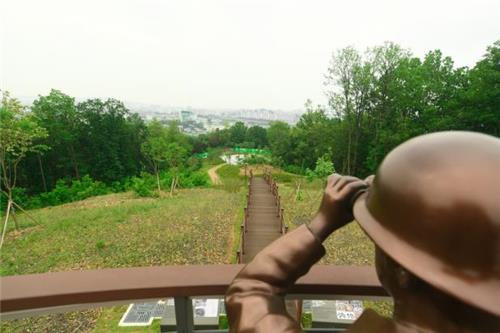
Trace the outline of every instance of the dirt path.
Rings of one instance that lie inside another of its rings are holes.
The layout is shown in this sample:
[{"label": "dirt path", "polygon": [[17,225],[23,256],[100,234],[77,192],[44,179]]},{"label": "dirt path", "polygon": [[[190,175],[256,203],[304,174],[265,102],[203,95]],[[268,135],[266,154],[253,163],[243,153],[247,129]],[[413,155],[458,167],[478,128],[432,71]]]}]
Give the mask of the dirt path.
[{"label": "dirt path", "polygon": [[213,167],[208,170],[208,174],[212,183],[212,185],[221,185],[222,183],[222,182],[219,176],[216,171],[219,168],[226,164],[224,163],[223,163]]}]

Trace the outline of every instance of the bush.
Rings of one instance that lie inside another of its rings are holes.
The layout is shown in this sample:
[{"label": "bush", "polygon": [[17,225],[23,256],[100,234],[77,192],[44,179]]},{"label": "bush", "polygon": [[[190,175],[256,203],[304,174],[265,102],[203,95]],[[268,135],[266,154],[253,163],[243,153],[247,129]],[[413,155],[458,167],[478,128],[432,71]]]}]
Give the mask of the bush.
[{"label": "bush", "polygon": [[206,172],[202,172],[196,171],[198,172],[185,172],[180,174],[179,179],[179,186],[183,188],[187,188],[203,186],[207,186],[209,183],[209,178],[207,173]]},{"label": "bush", "polygon": [[[109,187],[99,181],[94,181],[91,177],[87,175],[78,180],[74,180],[69,184],[64,180],[58,180],[54,189],[49,192],[45,192],[35,196],[28,197],[24,188],[15,188],[13,192],[13,200],[24,208],[29,209],[40,208],[48,206],[53,206],[85,199],[94,196],[131,190],[141,197],[147,197],[158,196],[157,187],[156,176],[146,173],[141,173],[140,177],[129,177],[125,178],[121,181],[115,181]],[[188,188],[202,186],[207,186],[209,183],[208,175],[205,172],[188,169],[179,174],[179,187]],[[160,184],[163,190],[169,191],[173,175],[173,171],[165,171],[160,174]],[[3,192],[0,198],[1,204],[0,209],[5,212],[7,201]]]},{"label": "bush", "polygon": [[71,187],[69,189],[70,197],[70,201],[82,200],[89,197],[94,196],[106,194],[112,191],[104,183],[97,181],[93,181],[90,176],[86,175],[80,180],[72,181]]},{"label": "bush", "polygon": [[203,163],[201,158],[194,157],[190,157],[187,161],[187,163],[189,170],[196,171],[202,168]]},{"label": "bush", "polygon": [[110,193],[112,190],[103,183],[98,181],[94,181],[90,176],[86,175],[80,180],[73,180],[69,186],[64,180],[58,180],[55,187],[52,191],[39,194],[39,195],[32,197],[28,200],[27,208],[38,208],[48,206],[52,206],[85,199],[89,197]]},{"label": "bush", "polygon": [[[156,176],[146,173],[142,173],[140,177],[136,177],[132,178],[132,184],[131,188],[138,196],[145,197],[158,196]],[[209,183],[209,179],[206,172],[198,171],[193,172],[192,170],[187,169],[178,174],[178,187],[185,188],[189,188],[203,186],[207,186]],[[175,173],[171,170],[160,173],[160,184],[162,191],[169,192]]]},{"label": "bush", "polygon": [[131,187],[132,189],[138,196],[143,197],[149,197],[154,195],[153,190],[152,192],[152,187],[147,177],[143,176],[144,177],[133,177],[131,180]]},{"label": "bush", "polygon": [[326,155],[317,159],[315,169],[313,170],[307,169],[306,172],[306,176],[309,181],[311,181],[316,178],[323,179],[324,179],[336,171],[333,164],[329,158]]}]

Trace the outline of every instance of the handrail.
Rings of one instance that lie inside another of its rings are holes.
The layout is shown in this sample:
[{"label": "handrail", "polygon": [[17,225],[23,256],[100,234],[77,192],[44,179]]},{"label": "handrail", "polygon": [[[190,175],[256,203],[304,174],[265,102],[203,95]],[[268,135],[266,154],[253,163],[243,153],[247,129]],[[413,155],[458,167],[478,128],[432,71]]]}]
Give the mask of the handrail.
[{"label": "handrail", "polygon": [[[223,295],[236,274],[242,269],[244,265],[188,265],[184,266],[170,266],[106,269],[62,272],[9,276],[0,278],[0,310],[3,315],[12,312],[79,304],[83,308],[88,308],[97,303],[120,302],[125,303],[132,300],[155,299],[170,297],[179,297]],[[291,292],[297,298],[329,298],[333,295],[339,296],[388,297],[379,282],[374,268],[366,266],[342,266],[316,265],[292,287]]]}]

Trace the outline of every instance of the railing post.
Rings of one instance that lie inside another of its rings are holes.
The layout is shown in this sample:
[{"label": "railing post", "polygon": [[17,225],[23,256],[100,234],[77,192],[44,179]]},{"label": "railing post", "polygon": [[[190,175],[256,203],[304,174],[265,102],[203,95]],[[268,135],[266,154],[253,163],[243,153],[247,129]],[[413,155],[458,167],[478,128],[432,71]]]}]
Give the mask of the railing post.
[{"label": "railing post", "polygon": [[278,218],[280,216],[281,206],[280,202],[281,198],[281,196],[277,196],[277,206],[278,216],[277,214]]},{"label": "railing post", "polygon": [[248,220],[247,222],[248,214],[248,207],[245,207],[244,210],[244,231],[246,234],[247,228],[247,224]]},{"label": "railing post", "polygon": [[242,242],[241,247],[242,251],[241,251],[243,255],[245,252],[245,230],[244,225],[241,225],[240,228]]},{"label": "railing post", "polygon": [[280,231],[283,235],[284,233],[284,218],[283,213],[284,215],[284,209],[282,208],[281,207],[280,214],[281,212],[280,217]]},{"label": "railing post", "polygon": [[192,300],[188,297],[175,297],[174,300],[175,311],[176,323],[176,333],[192,333],[194,330],[194,326],[193,311]]},{"label": "railing post", "polygon": [[241,257],[240,252],[238,249],[236,252],[237,259],[237,263],[240,264],[241,262]]}]

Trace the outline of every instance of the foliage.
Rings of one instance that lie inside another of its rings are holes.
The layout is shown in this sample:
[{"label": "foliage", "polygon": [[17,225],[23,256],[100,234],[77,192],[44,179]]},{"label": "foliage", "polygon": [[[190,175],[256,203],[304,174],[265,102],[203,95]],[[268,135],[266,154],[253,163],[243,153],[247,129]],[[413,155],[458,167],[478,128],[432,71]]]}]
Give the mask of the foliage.
[{"label": "foliage", "polygon": [[246,136],[245,141],[250,143],[254,146],[250,148],[263,148],[268,146],[267,131],[263,127],[257,126],[253,126],[248,128],[246,132]]},{"label": "foliage", "polygon": [[351,46],[335,52],[325,78],[329,106],[314,106],[309,100],[306,104],[307,111],[293,127],[281,122],[272,123],[267,132],[269,146],[273,154],[272,162],[290,172],[304,174],[306,169],[314,169],[318,158],[326,156],[338,168],[338,172],[363,177],[374,172],[386,154],[396,146],[414,136],[437,131],[450,130],[471,130],[499,136],[500,121],[498,115],[498,106],[500,102],[500,41],[490,46],[486,55],[471,69],[454,67],[452,59],[444,56],[439,50],[428,52],[423,59],[413,56],[410,52],[393,43],[389,43],[368,49],[363,55]]},{"label": "foliage", "polygon": [[132,180],[131,189],[140,197],[151,197],[158,194],[158,193],[153,191],[156,185],[154,179],[150,174],[144,173],[139,177],[133,177]]},{"label": "foliage", "polygon": [[334,166],[332,162],[329,160],[327,156],[324,156],[317,159],[315,169],[313,170],[307,169],[306,171],[306,175],[309,181],[310,181],[315,178],[325,179],[330,175],[335,172]]},{"label": "foliage", "polygon": [[[209,178],[207,174],[204,170],[197,170],[185,169],[179,173],[172,170],[164,171],[159,174],[159,179],[161,186],[165,188],[170,186],[173,178],[177,176],[178,178],[180,188],[204,187],[209,185]],[[153,175],[146,173],[142,173],[140,177],[133,177],[131,188],[139,197],[149,197],[158,196],[158,193],[154,191],[157,186],[155,177]]]},{"label": "foliage", "polygon": [[8,92],[3,92],[2,97],[0,111],[0,175],[2,185],[10,197],[12,191],[17,185],[19,163],[30,153],[40,153],[48,148],[38,142],[47,136],[46,130],[38,124],[33,114],[27,113],[18,100],[11,98]]},{"label": "foliage", "polygon": [[231,142],[232,142],[236,144],[240,144],[244,142],[246,137],[247,129],[244,123],[239,121],[238,121],[229,129],[230,137]]},{"label": "foliage", "polygon": [[104,183],[98,181],[94,181],[90,176],[86,175],[80,179],[82,180],[74,180],[69,184],[63,180],[59,180],[53,190],[49,192],[45,192],[31,198],[28,205],[29,208],[36,208],[48,206],[54,206],[66,203],[85,199],[94,196],[110,193],[111,189],[107,187]]},{"label": "foliage", "polygon": [[97,99],[90,99],[77,104],[73,98],[57,90],[53,90],[47,95],[38,97],[31,107],[31,113],[39,125],[47,129],[47,137],[39,142],[51,148],[50,150],[35,154],[28,154],[25,160],[20,164],[19,181],[20,186],[24,187],[30,195],[49,191],[55,187],[58,180],[63,179],[68,180],[77,179],[86,174],[109,185],[124,178],[138,175],[142,169],[143,157],[140,149],[141,143],[144,139],[145,127],[144,123],[138,115],[129,113],[128,109],[119,101],[112,99],[104,101]]}]

